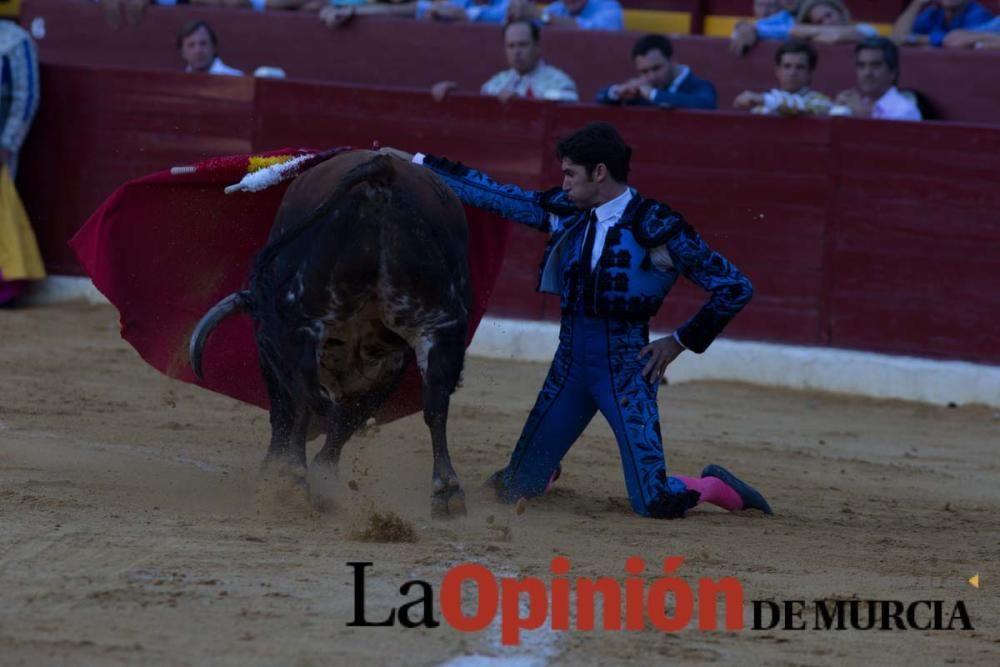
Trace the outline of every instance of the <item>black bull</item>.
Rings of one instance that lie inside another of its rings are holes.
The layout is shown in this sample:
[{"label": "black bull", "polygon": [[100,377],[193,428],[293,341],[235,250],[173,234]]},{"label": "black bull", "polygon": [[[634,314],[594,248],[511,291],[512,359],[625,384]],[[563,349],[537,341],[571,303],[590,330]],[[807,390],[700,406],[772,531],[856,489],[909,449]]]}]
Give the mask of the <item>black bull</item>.
[{"label": "black bull", "polygon": [[226,296],[201,319],[191,336],[191,364],[200,378],[202,353],[208,334],[223,318],[240,311],[249,312],[255,323],[259,360],[269,394],[272,435],[264,467],[286,471],[302,480],[306,473],[306,441],[319,424],[326,432],[326,442],[308,468],[309,491],[320,500],[329,498],[341,451],[350,436],[374,414],[397,387],[412,351],[421,373],[424,417],[431,434],[433,450],[432,514],[436,517],[465,514],[464,495],[449,457],[446,428],[450,397],[459,382],[463,364],[471,296],[468,265],[468,231],[462,205],[448,187],[430,171],[404,161],[366,151],[340,154],[297,177],[284,196],[265,247],[257,256],[247,289]]}]

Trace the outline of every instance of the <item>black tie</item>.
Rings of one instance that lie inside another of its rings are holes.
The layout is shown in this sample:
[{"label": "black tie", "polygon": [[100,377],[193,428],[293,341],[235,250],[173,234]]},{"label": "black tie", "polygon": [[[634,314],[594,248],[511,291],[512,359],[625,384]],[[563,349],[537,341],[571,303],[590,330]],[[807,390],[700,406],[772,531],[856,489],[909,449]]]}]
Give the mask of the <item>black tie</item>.
[{"label": "black tie", "polygon": [[591,268],[596,235],[597,219],[596,212],[592,210],[588,218],[586,231],[578,269],[580,280],[579,286],[582,298],[583,313],[593,315],[591,305],[594,299],[593,293],[595,280]]},{"label": "black tie", "polygon": [[585,273],[589,274],[591,270],[593,253],[596,235],[597,219],[596,212],[592,210],[588,218],[581,258],[582,266]]}]

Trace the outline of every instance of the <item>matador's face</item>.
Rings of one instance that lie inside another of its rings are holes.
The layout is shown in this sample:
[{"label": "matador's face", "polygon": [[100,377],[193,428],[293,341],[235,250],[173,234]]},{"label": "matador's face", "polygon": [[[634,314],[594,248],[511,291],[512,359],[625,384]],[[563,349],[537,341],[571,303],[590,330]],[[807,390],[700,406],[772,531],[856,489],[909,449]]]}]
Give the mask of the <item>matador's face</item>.
[{"label": "matador's face", "polygon": [[593,179],[593,174],[589,174],[584,166],[571,161],[567,158],[563,158],[562,163],[563,182],[562,189],[566,192],[570,199],[578,208],[585,209],[592,208],[599,204],[599,184]]}]

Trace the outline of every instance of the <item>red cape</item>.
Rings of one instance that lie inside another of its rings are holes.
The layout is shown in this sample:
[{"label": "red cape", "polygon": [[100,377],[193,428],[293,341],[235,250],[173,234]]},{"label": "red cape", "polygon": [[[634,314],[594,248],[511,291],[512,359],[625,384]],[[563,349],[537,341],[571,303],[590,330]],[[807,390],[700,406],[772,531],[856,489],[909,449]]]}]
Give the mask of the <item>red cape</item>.
[{"label": "red cape", "polygon": [[[278,207],[290,179],[258,192],[223,193],[225,187],[239,182],[247,174],[250,155],[215,158],[196,164],[193,173],[173,174],[166,170],[121,185],[95,212],[69,243],[97,288],[119,309],[122,335],[148,363],[167,375],[267,409],[269,402],[258,361],[252,321],[246,314],[222,322],[209,338],[204,355],[204,381],[197,381],[188,361],[188,339],[198,320],[221,298],[244,287],[255,255],[264,246]],[[466,208],[469,230],[469,263],[473,296],[467,346],[485,312],[500,269],[509,233],[508,222],[477,209]],[[420,379],[415,364],[410,364],[403,382],[377,416],[378,421],[390,421],[422,410]],[[305,150],[284,150],[266,154],[306,154]]]}]

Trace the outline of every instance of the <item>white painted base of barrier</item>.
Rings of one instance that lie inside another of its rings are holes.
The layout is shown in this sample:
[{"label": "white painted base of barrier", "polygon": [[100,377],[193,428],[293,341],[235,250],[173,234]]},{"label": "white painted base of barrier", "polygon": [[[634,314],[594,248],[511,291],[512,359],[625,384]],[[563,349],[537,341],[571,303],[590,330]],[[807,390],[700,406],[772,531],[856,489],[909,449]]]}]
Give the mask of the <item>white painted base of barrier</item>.
[{"label": "white painted base of barrier", "polygon": [[[881,398],[903,399],[944,405],[978,403],[1000,407],[1000,367],[962,362],[942,361],[818,347],[808,347],[719,339],[704,354],[684,353],[668,368],[668,379],[673,383],[695,380],[722,380],[788,388],[817,390]],[[473,355],[495,358],[549,362],[558,344],[558,323],[484,318],[469,351]]]},{"label": "white painted base of barrier", "polygon": [[31,286],[21,299],[26,305],[46,305],[74,301],[83,301],[94,304],[107,304],[108,300],[93,284],[89,278],[65,276],[49,276],[44,280]]},{"label": "white painted base of barrier", "polygon": [[[668,374],[672,383],[696,380],[736,381],[768,386],[825,391],[873,397],[909,400],[943,405],[978,403],[1000,408],[1000,366],[933,360],[818,347],[808,347],[719,339],[703,354],[683,353],[670,367]],[[558,323],[494,318],[487,317],[482,321],[469,351],[474,356],[523,361],[550,362],[558,342]],[[30,304],[47,304],[78,300],[94,303],[108,303],[88,278],[53,276],[34,287],[24,300]]]}]

